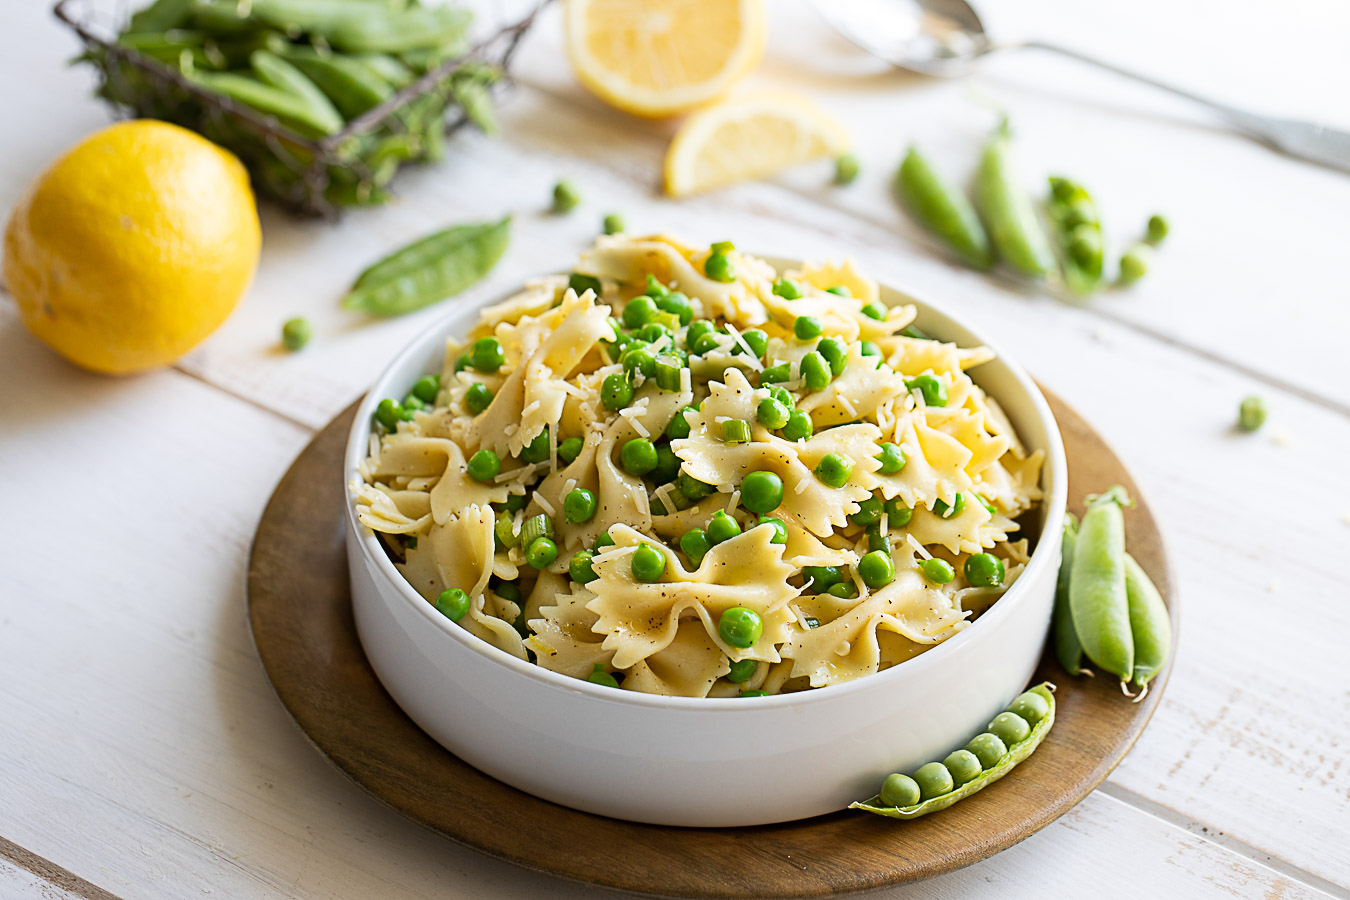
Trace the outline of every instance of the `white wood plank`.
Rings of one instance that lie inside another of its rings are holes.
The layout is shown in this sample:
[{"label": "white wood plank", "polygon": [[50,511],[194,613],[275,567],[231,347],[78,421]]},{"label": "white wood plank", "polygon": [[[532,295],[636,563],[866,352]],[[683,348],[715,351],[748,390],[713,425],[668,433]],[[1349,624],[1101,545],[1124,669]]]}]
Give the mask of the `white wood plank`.
[{"label": "white wood plank", "polygon": [[0,895],[10,900],[84,900],[80,896],[0,857]]}]

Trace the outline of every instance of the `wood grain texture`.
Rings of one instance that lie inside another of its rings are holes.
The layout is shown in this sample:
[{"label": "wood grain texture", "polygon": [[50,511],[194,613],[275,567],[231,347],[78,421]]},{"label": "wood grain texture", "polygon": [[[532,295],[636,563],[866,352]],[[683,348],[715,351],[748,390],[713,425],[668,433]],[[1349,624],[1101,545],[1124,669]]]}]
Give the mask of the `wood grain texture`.
[{"label": "wood grain texture", "polygon": [[[1059,683],[1056,726],[1041,748],[1011,776],[939,814],[902,824],[847,811],[797,822],[751,828],[697,829],[642,825],[586,814],[529,796],[484,775],[444,750],[407,718],[381,686],[365,658],[352,619],[343,536],[343,496],[333,489],[342,479],[341,459],[354,405],[323,429],[287,472],[262,515],[251,553],[248,580],[249,617],[256,645],[278,697],[319,750],[374,797],[452,839],[508,861],[576,881],[641,893],[685,897],[751,898],[832,896],[869,890],[944,874],[987,858],[1035,833],[1068,811],[1103,781],[1134,743],[1160,700],[1172,666],[1166,666],[1143,703],[1130,703],[1105,679],[1073,681],[1047,655],[1033,679]],[[1110,449],[1080,417],[1051,396],[1070,462],[1070,492],[1075,498],[1120,483],[1137,496],[1138,488]],[[1142,502],[1127,515],[1127,544],[1169,602],[1175,631],[1180,621],[1165,550],[1149,509]]]}]

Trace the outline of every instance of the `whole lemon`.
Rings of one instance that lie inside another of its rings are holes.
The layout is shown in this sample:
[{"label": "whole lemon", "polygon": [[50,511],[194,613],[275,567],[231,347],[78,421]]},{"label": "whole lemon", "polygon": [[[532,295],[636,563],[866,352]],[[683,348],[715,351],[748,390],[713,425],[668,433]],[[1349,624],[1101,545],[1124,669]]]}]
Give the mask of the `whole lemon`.
[{"label": "whole lemon", "polygon": [[223,322],[247,289],[257,266],[261,240],[259,220],[246,170],[235,156],[190,131],[159,121],[135,120],[111,125],[76,145],[35,180],[13,211],[4,236],[4,278],[27,326],[34,334],[72,362],[92,370],[122,375],[170,363],[199,343]]}]

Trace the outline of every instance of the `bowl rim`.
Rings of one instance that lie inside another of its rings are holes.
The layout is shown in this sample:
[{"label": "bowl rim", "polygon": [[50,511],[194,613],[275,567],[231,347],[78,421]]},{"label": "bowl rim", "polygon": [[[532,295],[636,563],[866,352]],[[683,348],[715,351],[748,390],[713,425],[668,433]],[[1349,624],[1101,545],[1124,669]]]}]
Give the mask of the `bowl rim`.
[{"label": "bowl rim", "polygon": [[[618,690],[555,672],[512,655],[465,630],[441,614],[400,574],[373,531],[359,522],[351,482],[360,478],[358,466],[368,453],[373,414],[380,399],[401,392],[388,390],[392,376],[413,358],[427,354],[433,345],[443,347],[461,319],[520,292],[522,283],[547,275],[527,277],[518,285],[465,305],[456,305],[419,334],[391,359],[360,401],[345,446],[342,474],[347,526],[357,538],[365,562],[432,625],[466,649],[548,687],[624,705],[687,712],[724,713],[802,707],[829,700],[842,700],[846,694],[883,689],[898,678],[917,678],[974,639],[967,636],[988,619],[976,637],[990,633],[997,623],[1011,614],[1018,601],[1031,590],[1058,551],[1058,538],[1067,511],[1068,485],[1067,460],[1058,424],[1040,388],[1016,361],[941,304],[916,297],[911,291],[878,281],[881,292],[896,295],[898,303],[914,303],[921,319],[926,309],[958,325],[1006,366],[1015,383],[1026,393],[1047,435],[1046,458],[1041,470],[1042,482],[1050,475],[1050,487],[1042,493],[1043,524],[1030,559],[1016,581],[991,607],[954,636],[893,667],[840,684],[762,697],[684,697]],[[804,260],[751,253],[780,271],[805,265]]]}]

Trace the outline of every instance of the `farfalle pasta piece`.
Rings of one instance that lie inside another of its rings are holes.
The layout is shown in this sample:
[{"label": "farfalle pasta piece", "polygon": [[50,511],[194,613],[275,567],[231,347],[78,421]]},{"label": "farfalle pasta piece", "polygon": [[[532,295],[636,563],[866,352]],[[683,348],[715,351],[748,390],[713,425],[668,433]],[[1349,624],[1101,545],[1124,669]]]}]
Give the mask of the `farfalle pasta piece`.
[{"label": "farfalle pasta piece", "polygon": [[809,414],[815,427],[820,429],[872,416],[880,406],[906,390],[904,377],[885,365],[876,366],[876,357],[863,356],[859,344],[849,346],[844,371],[832,380],[825,390],[809,394],[798,402],[797,407]]},{"label": "farfalle pasta piece", "polygon": [[697,618],[680,620],[673,640],[665,648],[635,663],[628,673],[623,686],[627,689],[647,693],[673,696],[706,697],[718,679],[730,672],[730,661],[708,634],[702,622]]},{"label": "farfalle pasta piece", "polygon": [[464,452],[456,443],[447,439],[422,437],[409,433],[399,433],[386,442],[371,475],[378,480],[396,476],[424,476],[436,480],[430,491],[430,508],[435,523],[442,524],[456,511],[475,504],[484,505],[493,502],[504,502],[508,494],[508,488],[502,483],[483,484],[468,478]]}]

